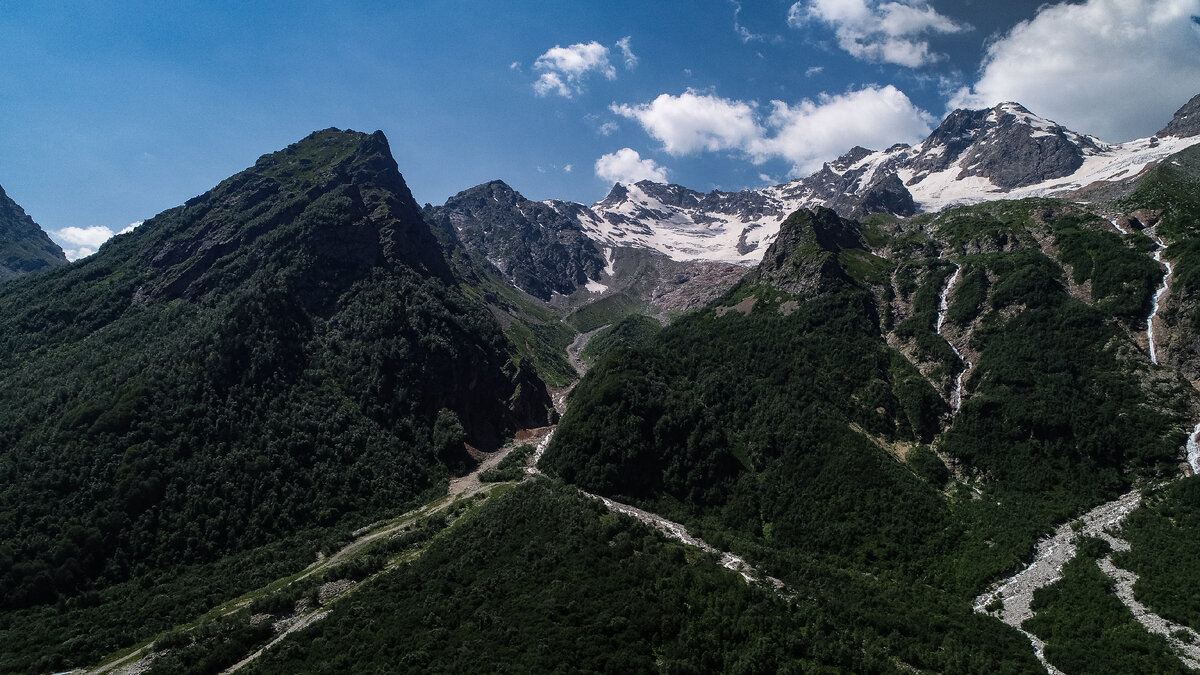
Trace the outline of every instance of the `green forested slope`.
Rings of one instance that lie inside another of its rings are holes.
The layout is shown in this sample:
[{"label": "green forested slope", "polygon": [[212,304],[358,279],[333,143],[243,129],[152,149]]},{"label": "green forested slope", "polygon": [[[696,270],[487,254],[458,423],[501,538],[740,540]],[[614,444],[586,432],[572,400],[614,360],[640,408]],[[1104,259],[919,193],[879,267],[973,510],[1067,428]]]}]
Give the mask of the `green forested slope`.
[{"label": "green forested slope", "polygon": [[499,324],[478,300],[465,295],[405,186],[383,136],[326,130],[271,156],[183,206],[164,212],[80,263],[0,290],[0,546],[0,671],[54,668],[94,658],[153,630],[157,620],[240,591],[258,575],[223,580],[215,566],[182,586],[171,585],[193,565],[218,562],[237,570],[256,548],[272,545],[293,570],[304,566],[337,530],[288,539],[302,530],[352,526],[407,506],[467,462],[462,443],[494,444],[516,427],[545,425],[548,400],[533,368],[514,358]]},{"label": "green forested slope", "polygon": [[[547,472],[603,494],[624,496],[693,524],[706,538],[748,553],[787,581],[803,585],[827,565],[857,570],[878,579],[873,595],[884,616],[939,615],[957,639],[968,633],[970,599],[994,577],[1020,568],[1037,537],[1056,523],[1148,479],[1173,475],[1195,410],[1195,394],[1177,374],[1152,368],[1134,340],[1159,279],[1140,234],[1121,238],[1107,222],[1076,206],[1034,200],[967,207],[902,221],[877,218],[866,230],[821,211],[791,217],[759,270],[711,308],[666,327],[649,346],[611,353],[582,381],[541,465]],[[966,367],[945,341],[950,335],[971,363],[963,408],[951,417],[948,405],[956,374]],[[963,267],[960,285],[951,293],[945,336],[935,332],[939,295],[958,264]],[[886,635],[886,626],[855,598],[843,619]],[[915,580],[926,589],[917,595],[908,590]]]},{"label": "green forested slope", "polygon": [[[849,625],[840,602],[816,603],[810,598],[782,599],[766,588],[749,586],[735,573],[721,568],[714,558],[663,538],[628,518],[611,513],[567,487],[539,479],[496,497],[435,539],[423,556],[384,575],[375,584],[338,604],[328,618],[283,643],[251,666],[249,673],[299,673],[350,670],[437,673],[546,672],[789,673],[812,672],[906,673],[905,662],[960,673],[1036,673],[1036,661],[1021,652],[1021,641],[1001,633],[988,635],[986,618],[973,617],[973,649],[960,642],[961,634],[940,635],[936,647],[911,641],[911,617],[892,617],[892,634],[882,639],[866,627]],[[844,581],[833,571],[830,583]],[[868,590],[852,582],[854,592]],[[934,619],[938,631],[947,624]]]}]

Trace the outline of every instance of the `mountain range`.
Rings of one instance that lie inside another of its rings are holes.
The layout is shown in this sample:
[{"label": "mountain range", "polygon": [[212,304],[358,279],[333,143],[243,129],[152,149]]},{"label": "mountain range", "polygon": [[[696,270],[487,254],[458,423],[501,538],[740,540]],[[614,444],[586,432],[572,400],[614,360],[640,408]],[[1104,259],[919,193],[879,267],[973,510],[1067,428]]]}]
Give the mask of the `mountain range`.
[{"label": "mountain range", "polygon": [[1187,590],[1200,584],[1200,242],[1200,96],[1153,137],[1115,145],[1066,129],[1013,103],[951,114],[924,142],[873,151],[857,147],[809,177],[753,191],[700,193],[660,183],[617,184],[600,203],[533,202],[497,180],[419,208],[382,133],[320,130],[107,243],[94,255],[66,265],[34,222],[4,196],[0,232],[14,277],[0,281],[0,669],[4,672],[544,672],[1192,672],[1200,667],[1200,613]]}]

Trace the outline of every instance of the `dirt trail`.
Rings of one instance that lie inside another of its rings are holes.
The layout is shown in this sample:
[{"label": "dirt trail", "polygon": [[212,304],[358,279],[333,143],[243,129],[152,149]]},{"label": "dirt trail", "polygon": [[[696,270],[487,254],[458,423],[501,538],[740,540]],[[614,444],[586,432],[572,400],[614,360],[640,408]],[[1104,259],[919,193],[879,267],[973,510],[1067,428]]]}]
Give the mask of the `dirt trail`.
[{"label": "dirt trail", "polygon": [[656,529],[671,538],[704,551],[718,556],[721,566],[737,572],[749,583],[765,583],[772,587],[777,594],[790,596],[795,594],[786,592],[786,586],[781,580],[764,575],[738,555],[717,549],[704,541],[690,534],[682,524],[671,521],[658,515],[608,498],[583,491],[590,498],[599,500],[611,511],[629,516]]},{"label": "dirt trail", "polygon": [[[327,569],[353,555],[374,541],[397,533],[409,525],[414,519],[442,511],[455,502],[492,489],[500,483],[484,483],[479,480],[480,473],[496,466],[517,446],[526,443],[514,441],[485,458],[474,471],[467,475],[450,481],[448,497],[431,503],[409,512],[382,528],[360,537],[333,555],[315,564],[295,581],[305,578],[320,570]],[[299,615],[267,644],[226,671],[222,675],[233,673],[256,659],[289,634],[305,628],[322,619],[330,612],[326,609],[315,609]],[[547,440],[552,433],[552,427],[544,430]]]},{"label": "dirt trail", "polygon": [[110,673],[114,675],[137,675],[148,670],[157,654],[150,649],[152,645],[148,644],[117,660],[94,669],[80,669],[70,673],[83,673],[87,675],[99,675],[103,673]]},{"label": "dirt trail", "polygon": [[294,632],[304,629],[322,619],[329,614],[328,610],[314,612],[300,616],[291,622],[268,643],[231,667],[221,672],[221,675],[228,675],[237,671],[255,660],[268,650]]}]

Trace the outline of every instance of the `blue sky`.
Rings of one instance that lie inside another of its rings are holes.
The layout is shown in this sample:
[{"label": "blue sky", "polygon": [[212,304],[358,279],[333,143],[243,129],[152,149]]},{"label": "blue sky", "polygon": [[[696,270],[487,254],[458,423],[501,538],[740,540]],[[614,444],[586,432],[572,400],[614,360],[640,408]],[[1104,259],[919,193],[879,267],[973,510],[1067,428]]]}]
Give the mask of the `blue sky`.
[{"label": "blue sky", "polygon": [[314,130],[332,126],[384,133],[417,201],[439,203],[459,191],[498,177],[532,199],[561,198],[590,203],[604,197],[614,179],[657,178],[702,190],[756,187],[802,175],[857,144],[875,148],[918,140],[954,106],[982,107],[1017,99],[1037,113],[1114,143],[1152,134],[1200,87],[1200,0],[1095,0],[1055,5],[1035,1],[793,0],[666,2],[494,2],[449,0],[371,3],[170,2],[0,2],[0,185],[74,257],[94,249],[106,235],[182,202]]}]

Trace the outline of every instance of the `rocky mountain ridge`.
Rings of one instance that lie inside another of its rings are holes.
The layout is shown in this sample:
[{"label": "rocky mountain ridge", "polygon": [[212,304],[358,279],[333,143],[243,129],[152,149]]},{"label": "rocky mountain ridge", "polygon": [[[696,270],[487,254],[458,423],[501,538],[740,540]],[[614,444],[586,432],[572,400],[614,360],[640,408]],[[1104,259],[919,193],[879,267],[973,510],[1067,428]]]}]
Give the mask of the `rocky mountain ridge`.
[{"label": "rocky mountain ridge", "polygon": [[49,238],[39,225],[14,201],[0,188],[0,282],[35,272],[63,265],[68,263],[63,250]]},{"label": "rocky mountain ridge", "polygon": [[544,202],[574,222],[600,247],[631,246],[656,250],[678,261],[713,260],[749,265],[757,263],[777,233],[781,220],[798,208],[828,207],[845,217],[860,219],[875,212],[907,217],[917,213],[941,211],[949,206],[1028,197],[1068,197],[1081,189],[1107,184],[1124,186],[1169,155],[1200,142],[1200,117],[1194,112],[1200,105],[1199,95],[1184,106],[1164,129],[1154,136],[1111,145],[1038,116],[1016,103],[1006,102],[985,110],[955,110],[922,142],[912,146],[899,144],[878,152],[856,147],[811,175],[780,185],[734,192],[698,192],[681,186],[644,181],[616,184],[606,198],[590,206],[553,199]]}]

